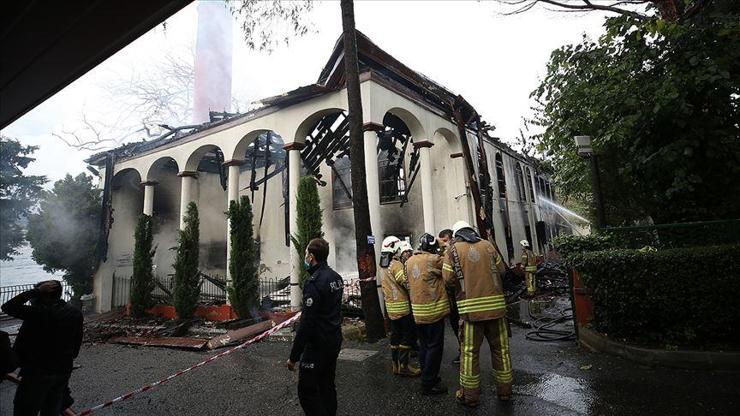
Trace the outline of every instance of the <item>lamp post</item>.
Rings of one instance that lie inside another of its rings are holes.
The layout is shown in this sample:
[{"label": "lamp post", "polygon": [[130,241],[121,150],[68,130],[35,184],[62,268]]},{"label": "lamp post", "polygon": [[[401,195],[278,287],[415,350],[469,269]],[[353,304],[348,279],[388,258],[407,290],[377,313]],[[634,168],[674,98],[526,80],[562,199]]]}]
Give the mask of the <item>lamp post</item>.
[{"label": "lamp post", "polygon": [[599,229],[603,229],[606,224],[606,218],[603,201],[603,196],[601,190],[600,177],[598,165],[598,158],[591,145],[591,136],[575,136],[574,138],[579,156],[590,160],[592,173],[591,172],[592,186],[592,190],[594,199],[594,203],[596,211],[597,227]]}]

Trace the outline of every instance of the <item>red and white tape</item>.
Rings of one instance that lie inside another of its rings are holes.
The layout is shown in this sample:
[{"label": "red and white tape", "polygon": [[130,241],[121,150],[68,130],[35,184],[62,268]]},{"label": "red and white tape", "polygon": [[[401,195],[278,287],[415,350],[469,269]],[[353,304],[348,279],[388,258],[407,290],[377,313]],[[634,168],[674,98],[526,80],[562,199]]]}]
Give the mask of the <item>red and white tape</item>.
[{"label": "red and white tape", "polygon": [[300,317],[301,313],[299,311],[296,315],[285,321],[235,347],[213,356],[203,361],[160,380],[149,384],[140,388],[106,402],[82,411],[79,416],[88,415],[96,411],[110,406],[118,402],[127,400],[136,395],[150,390],[175,378],[207,364],[217,359],[228,355],[249,345],[257,342],[271,335],[277,331],[293,323]]}]

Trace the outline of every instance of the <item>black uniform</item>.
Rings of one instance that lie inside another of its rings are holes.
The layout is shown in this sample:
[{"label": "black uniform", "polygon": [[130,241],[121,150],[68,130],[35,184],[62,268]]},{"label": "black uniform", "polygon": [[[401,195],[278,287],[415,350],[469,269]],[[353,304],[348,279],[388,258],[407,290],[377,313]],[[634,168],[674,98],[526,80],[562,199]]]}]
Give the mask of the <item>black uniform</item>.
[{"label": "black uniform", "polygon": [[60,299],[51,305],[25,305],[26,302],[40,296],[37,288],[17,295],[2,306],[2,310],[9,315],[24,320],[13,347],[19,360],[21,381],[14,398],[14,415],[36,414],[40,411],[42,415],[58,415],[63,408],[65,390],[73,368],[73,360],[79,354],[83,333],[83,317],[80,311]]},{"label": "black uniform", "polygon": [[324,262],[307,269],[312,276],[304,285],[302,316],[289,359],[294,362],[300,361],[298,391],[300,403],[306,415],[335,415],[337,408],[336,390],[334,382],[337,357],[342,344],[341,321],[341,303],[344,284],[342,278]]}]

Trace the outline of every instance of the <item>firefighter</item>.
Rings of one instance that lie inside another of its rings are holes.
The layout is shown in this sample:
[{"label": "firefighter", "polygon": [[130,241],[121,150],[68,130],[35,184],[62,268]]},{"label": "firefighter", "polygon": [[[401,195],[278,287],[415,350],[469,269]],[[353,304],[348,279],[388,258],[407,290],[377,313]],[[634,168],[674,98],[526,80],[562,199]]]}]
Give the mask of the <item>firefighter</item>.
[{"label": "firefighter", "polygon": [[401,376],[414,377],[421,375],[421,371],[409,363],[410,353],[415,342],[415,334],[416,330],[410,307],[408,291],[406,287],[406,278],[401,258],[403,242],[395,236],[390,236],[383,239],[380,262],[382,277],[381,283],[385,301],[386,312],[390,320],[391,335],[390,342],[393,363],[392,368],[393,374]]},{"label": "firefighter", "polygon": [[439,247],[435,237],[425,232],[420,238],[419,250],[405,262],[405,269],[410,292],[412,313],[418,330],[420,344],[419,357],[422,369],[422,395],[429,395],[443,394],[447,392],[447,388],[442,385],[439,373],[443,353],[444,341],[444,318],[450,313],[449,302],[442,275],[443,258],[437,254]]},{"label": "firefighter", "polygon": [[501,401],[511,400],[512,373],[509,350],[507,324],[505,319],[506,307],[501,278],[507,268],[493,242],[482,239],[470,225],[463,221],[458,221],[453,227],[455,239],[449,245],[443,265],[443,277],[447,285],[455,288],[457,304],[462,321],[462,326],[460,334],[461,342],[460,388],[456,393],[457,400],[466,406],[476,407],[480,399],[480,372],[479,363],[480,347],[485,337],[488,342],[491,350],[497,394]]},{"label": "firefighter", "polygon": [[[460,322],[460,317],[455,300],[455,294],[453,288],[447,287],[447,293],[450,305],[449,324],[458,342],[458,347],[460,344],[459,334]],[[440,248],[439,250],[440,256],[445,257],[448,245],[453,240],[453,233],[451,229],[445,229],[440,231],[438,235]],[[459,366],[460,360],[460,351],[458,348],[458,353],[451,363]]]},{"label": "firefighter", "polygon": [[537,270],[536,263],[536,256],[530,248],[529,242],[526,240],[521,240],[520,243],[522,250],[521,264],[525,272],[525,279],[527,287],[527,296],[532,297],[536,291],[536,285],[535,274]]},{"label": "firefighter", "polygon": [[310,241],[305,251],[304,264],[311,277],[304,285],[302,315],[287,365],[289,371],[295,371],[296,363],[300,362],[299,369],[298,392],[299,401],[306,415],[335,415],[337,410],[337,398],[335,384],[336,363],[342,342],[341,321],[341,303],[344,285],[341,276],[329,267],[326,262],[329,252],[329,245],[323,238],[317,238]]}]

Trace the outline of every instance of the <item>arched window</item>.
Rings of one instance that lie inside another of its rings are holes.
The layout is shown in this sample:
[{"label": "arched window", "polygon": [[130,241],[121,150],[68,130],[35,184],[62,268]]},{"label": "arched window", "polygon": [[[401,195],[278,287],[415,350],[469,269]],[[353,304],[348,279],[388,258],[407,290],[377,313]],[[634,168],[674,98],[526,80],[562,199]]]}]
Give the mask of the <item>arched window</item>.
[{"label": "arched window", "polygon": [[532,187],[532,177],[531,170],[530,168],[526,168],[526,177],[527,187],[526,185],[528,192],[530,201],[534,203],[536,201],[535,200]]},{"label": "arched window", "polygon": [[384,130],[378,133],[378,170],[380,199],[380,203],[392,203],[404,201],[407,192],[406,173],[406,154],[412,139],[410,131],[406,124],[399,117],[387,112],[383,119]]},{"label": "arched window", "polygon": [[518,161],[515,166],[516,184],[518,193],[519,201],[526,202],[526,189],[524,183],[523,175],[521,165]]}]

